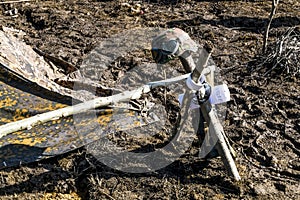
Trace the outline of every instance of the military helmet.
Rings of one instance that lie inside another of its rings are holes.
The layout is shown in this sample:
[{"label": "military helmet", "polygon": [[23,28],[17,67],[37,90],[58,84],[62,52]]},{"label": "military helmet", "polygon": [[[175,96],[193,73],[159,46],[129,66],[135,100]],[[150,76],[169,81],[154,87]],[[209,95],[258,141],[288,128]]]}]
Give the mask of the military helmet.
[{"label": "military helmet", "polygon": [[196,52],[198,48],[197,44],[191,39],[187,33],[182,30],[178,28],[173,28],[165,31],[160,34],[153,39],[152,44],[152,48],[151,52],[153,57],[156,62],[162,64],[166,63],[170,60],[177,56],[180,56],[187,51],[189,51]]}]

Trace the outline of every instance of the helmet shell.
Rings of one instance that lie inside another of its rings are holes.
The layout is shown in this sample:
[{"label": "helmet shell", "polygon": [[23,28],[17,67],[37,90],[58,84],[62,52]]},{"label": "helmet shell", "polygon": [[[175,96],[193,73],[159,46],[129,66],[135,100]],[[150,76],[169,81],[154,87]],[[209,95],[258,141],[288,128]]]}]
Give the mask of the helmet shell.
[{"label": "helmet shell", "polygon": [[198,46],[190,37],[187,33],[182,30],[178,28],[172,28],[163,32],[154,38],[152,42],[152,49],[157,49],[161,50],[166,53],[170,52],[170,56],[171,55],[181,56],[186,51],[196,52],[198,48]]}]

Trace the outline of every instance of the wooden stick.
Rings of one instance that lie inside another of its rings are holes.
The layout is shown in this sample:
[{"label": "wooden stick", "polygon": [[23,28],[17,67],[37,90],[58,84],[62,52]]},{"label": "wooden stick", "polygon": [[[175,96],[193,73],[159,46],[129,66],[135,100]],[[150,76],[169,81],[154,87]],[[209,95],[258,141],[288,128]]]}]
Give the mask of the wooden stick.
[{"label": "wooden stick", "polygon": [[[191,55],[187,56],[188,57],[181,58],[182,64],[187,72],[192,69],[194,70],[191,72],[192,80],[197,83],[201,75],[201,73],[206,65],[211,55],[211,51],[209,52],[208,53],[205,49],[201,54],[200,61],[201,62],[197,64],[199,65],[195,65],[194,61]],[[185,91],[182,102],[181,114],[181,118],[178,132],[180,133],[181,132],[188,117],[190,105],[194,94],[194,91],[193,91],[186,86],[185,87]],[[179,141],[181,137],[181,135],[179,135],[177,139],[177,141]]]},{"label": "wooden stick", "polygon": [[[218,139],[218,141],[219,145],[216,146],[218,151],[218,152],[222,152],[223,155],[221,155],[223,160],[225,160],[224,164],[225,164],[229,172],[234,178],[237,181],[241,180],[241,179],[234,161],[232,155],[236,154],[235,153],[234,151],[227,140],[227,139],[220,121],[219,120],[215,110],[212,106],[208,100],[201,105],[201,112],[202,112],[205,119],[205,120],[213,130],[212,131]],[[225,147],[227,146],[228,148]]]},{"label": "wooden stick", "polygon": [[[231,147],[229,143],[227,145],[225,133],[222,126],[217,116],[216,111],[212,106],[208,100],[201,105],[201,110],[206,122],[211,125],[209,126],[214,130],[212,131],[218,139],[218,143],[217,148],[218,152],[222,152],[222,158],[226,167],[229,171],[236,181],[242,180],[239,174],[231,153],[230,150]],[[197,83],[199,80],[199,78],[205,69],[207,65],[210,56],[213,50],[213,47],[211,43],[206,43],[204,47],[204,51],[201,53],[201,57],[197,65],[191,60],[187,60],[181,64],[185,65],[190,65],[195,67],[191,74],[193,81]],[[181,113],[182,119],[186,119],[187,117],[189,108],[193,93],[191,90],[187,90],[185,94],[184,94]],[[181,120],[180,124],[180,128],[182,128],[185,120]],[[191,69],[194,67],[185,67],[185,69]],[[184,58],[181,59],[184,60]]]},{"label": "wooden stick", "polygon": [[[220,149],[224,154],[222,158],[223,159],[227,161],[223,163],[228,166],[225,167],[229,170],[229,172],[234,178],[237,181],[241,180],[241,178],[238,171],[232,156],[232,154],[230,151],[230,145],[226,143],[225,134],[222,126],[216,114],[216,110],[212,109],[207,113],[210,122],[211,123],[208,123],[213,125],[209,127],[212,128],[213,128],[213,133],[216,134],[217,137],[220,145],[217,145],[218,152]],[[207,112],[207,106],[203,105],[205,106],[201,106],[201,108],[204,112],[204,110]],[[227,146],[229,148],[224,148]]]},{"label": "wooden stick", "polygon": [[0,4],[9,4],[16,3],[29,2],[34,0],[17,0],[15,1],[10,1],[0,2]]},{"label": "wooden stick", "polygon": [[85,102],[72,106],[70,106],[56,110],[40,114],[21,120],[14,122],[8,123],[4,125],[0,126],[0,138],[1,138],[11,133],[25,129],[29,129],[38,124],[41,124],[58,118],[65,117],[69,116],[88,111],[89,110],[97,108],[124,101],[128,101],[131,99],[138,99],[143,94],[150,92],[151,89],[160,86],[166,86],[173,83],[180,81],[187,78],[189,74],[184,75],[173,78],[168,79],[161,81],[151,82],[137,89],[131,91],[127,91],[114,95],[107,97],[101,97]]}]

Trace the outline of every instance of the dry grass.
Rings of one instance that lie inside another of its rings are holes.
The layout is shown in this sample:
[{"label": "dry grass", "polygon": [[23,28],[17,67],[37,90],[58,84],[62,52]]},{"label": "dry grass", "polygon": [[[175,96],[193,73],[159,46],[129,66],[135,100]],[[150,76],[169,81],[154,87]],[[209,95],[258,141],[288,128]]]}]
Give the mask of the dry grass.
[{"label": "dry grass", "polygon": [[263,77],[268,75],[275,76],[280,75],[295,76],[300,75],[300,66],[299,62],[300,54],[300,27],[288,27],[285,32],[276,39],[276,41],[269,45],[266,53],[259,58],[259,62],[255,70],[256,71],[263,73]]}]

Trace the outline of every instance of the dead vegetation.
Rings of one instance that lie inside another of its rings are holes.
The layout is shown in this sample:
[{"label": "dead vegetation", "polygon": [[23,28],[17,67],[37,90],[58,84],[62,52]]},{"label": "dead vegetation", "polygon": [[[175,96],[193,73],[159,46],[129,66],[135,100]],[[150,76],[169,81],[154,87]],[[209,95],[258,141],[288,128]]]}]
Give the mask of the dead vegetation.
[{"label": "dead vegetation", "polygon": [[289,27],[291,28],[286,28],[284,33],[278,36],[274,42],[269,45],[265,53],[260,57],[259,62],[256,63],[255,70],[262,74],[264,76],[268,75],[271,76],[280,76],[284,75],[289,76],[299,76],[300,72],[300,66],[299,62],[300,54],[300,27]]}]

